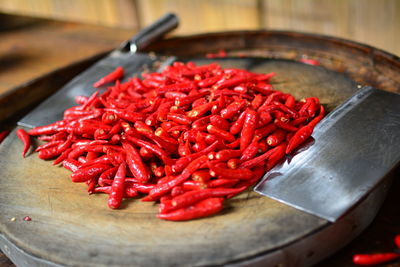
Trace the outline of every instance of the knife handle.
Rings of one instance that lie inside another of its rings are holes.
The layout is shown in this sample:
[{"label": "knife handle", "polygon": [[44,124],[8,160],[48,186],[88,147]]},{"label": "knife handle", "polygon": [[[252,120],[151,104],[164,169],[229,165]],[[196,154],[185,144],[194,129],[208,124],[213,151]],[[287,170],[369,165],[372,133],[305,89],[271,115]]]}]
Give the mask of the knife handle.
[{"label": "knife handle", "polygon": [[134,53],[143,49],[150,44],[150,43],[176,28],[179,23],[178,17],[172,13],[168,13],[162,17],[147,27],[146,27],[140,31],[133,37],[129,41],[129,48],[131,53]]}]

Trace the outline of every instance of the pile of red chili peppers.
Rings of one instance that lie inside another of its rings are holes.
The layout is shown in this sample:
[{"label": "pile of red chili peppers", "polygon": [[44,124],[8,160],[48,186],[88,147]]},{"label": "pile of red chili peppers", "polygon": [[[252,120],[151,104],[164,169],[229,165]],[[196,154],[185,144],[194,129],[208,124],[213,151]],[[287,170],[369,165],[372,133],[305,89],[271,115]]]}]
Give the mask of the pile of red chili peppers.
[{"label": "pile of red chili peppers", "polygon": [[37,127],[26,132],[20,128],[17,133],[25,143],[23,155],[30,149],[30,136],[40,136],[39,139],[47,142],[36,149],[40,159],[55,159],[53,165],[60,164],[72,171],[71,178],[73,182],[87,183],[89,193],[107,193],[109,208],[118,208],[123,199],[145,195],[141,201],[160,201],[158,218],[177,221],[194,219],[211,215],[223,210],[223,201],[242,192],[259,180],[269,170],[311,136],[314,126],[324,117],[324,109],[317,98],[312,97],[297,101],[292,95],[274,90],[269,82],[274,73],[258,74],[244,70],[231,68],[223,69],[216,63],[200,66],[190,63],[185,64],[177,62],[158,73],[142,73],[143,79],[131,78],[128,82],[120,83],[119,79],[123,76],[123,69],[119,68],[96,83],[96,87],[111,82],[117,81],[102,94],[97,92],[89,97],[80,96],[76,97],[77,106],[67,109],[62,120],[46,126]]}]

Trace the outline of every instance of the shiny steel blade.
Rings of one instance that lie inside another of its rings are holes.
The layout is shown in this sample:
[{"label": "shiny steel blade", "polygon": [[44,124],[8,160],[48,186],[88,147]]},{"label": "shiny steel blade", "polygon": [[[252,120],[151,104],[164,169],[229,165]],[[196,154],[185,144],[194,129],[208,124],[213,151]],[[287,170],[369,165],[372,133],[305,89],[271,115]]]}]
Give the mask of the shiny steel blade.
[{"label": "shiny steel blade", "polygon": [[322,120],[312,135],[314,139],[304,146],[291,158],[286,158],[284,162],[267,173],[259,184],[255,187],[255,191],[301,210],[333,222],[342,216],[375,187],[400,161],[400,95],[379,90],[366,86]]}]

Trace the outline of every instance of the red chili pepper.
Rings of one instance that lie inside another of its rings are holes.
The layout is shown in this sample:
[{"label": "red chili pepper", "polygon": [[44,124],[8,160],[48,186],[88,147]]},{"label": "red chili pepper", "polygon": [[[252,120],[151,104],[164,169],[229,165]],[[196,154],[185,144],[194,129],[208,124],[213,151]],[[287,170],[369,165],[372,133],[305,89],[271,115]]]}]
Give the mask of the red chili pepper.
[{"label": "red chili pepper", "polygon": [[396,253],[378,253],[374,254],[357,254],[353,256],[353,262],[354,264],[367,266],[380,264],[392,261],[396,259],[400,258],[400,254]]},{"label": "red chili pepper", "polygon": [[40,150],[38,154],[38,157],[41,159],[46,160],[51,159],[57,157],[62,153],[59,151],[57,146],[54,146],[52,147]]},{"label": "red chili pepper", "polygon": [[267,142],[269,146],[276,146],[283,142],[285,139],[287,132],[281,129],[275,130],[272,134],[267,137]]},{"label": "red chili pepper", "polygon": [[72,159],[68,159],[68,158],[63,161],[63,167],[73,172],[77,171],[79,168],[81,164],[77,161]]},{"label": "red chili pepper", "polygon": [[245,120],[246,112],[247,111],[245,111],[241,113],[236,121],[234,121],[230,127],[230,133],[235,135],[239,133],[242,129]]},{"label": "red chili pepper", "polygon": [[142,160],[141,159],[139,154],[135,148],[128,143],[124,142],[122,144],[123,147],[126,152],[126,158],[127,164],[130,170],[134,176],[136,178],[142,183],[147,183],[150,178],[150,175]]},{"label": "red chili pepper", "polygon": [[209,189],[197,190],[186,192],[178,196],[173,198],[171,203],[172,205],[173,210],[174,210],[187,207],[205,199],[217,197],[223,197],[232,194],[234,194],[239,191],[243,190],[243,188],[227,189],[229,188],[211,188]]},{"label": "red chili pepper", "polygon": [[84,168],[80,168],[72,173],[71,176],[71,180],[76,183],[83,182],[87,181],[97,176],[98,177],[102,173],[111,167],[110,165],[102,164],[95,164]]},{"label": "red chili pepper", "polygon": [[240,158],[241,161],[246,161],[250,159],[255,157],[257,154],[259,150],[259,144],[256,137],[253,140],[247,147],[243,152]]},{"label": "red chili pepper", "polygon": [[219,177],[223,179],[235,179],[246,180],[251,178],[252,177],[252,173],[250,169],[241,167],[236,169],[231,169],[219,167],[215,164],[209,163],[210,172],[211,176],[215,177]]},{"label": "red chili pepper", "polygon": [[193,219],[210,216],[219,212],[223,209],[223,198],[210,198],[201,201],[191,206],[181,209],[176,210],[172,212],[163,214],[158,214],[157,217],[164,220],[181,221],[189,220]]},{"label": "red chili pepper", "polygon": [[292,152],[298,147],[306,141],[311,135],[313,131],[313,127],[309,126],[311,125],[306,125],[299,129],[289,141],[289,142],[286,149],[286,154],[290,154]]},{"label": "red chili pepper", "polygon": [[39,152],[41,150],[46,149],[51,147],[60,145],[61,144],[65,142],[61,140],[57,140],[55,141],[51,141],[47,143],[37,147],[35,150],[35,152]]},{"label": "red chili pepper", "polygon": [[115,81],[122,78],[124,75],[124,69],[121,67],[117,67],[114,71],[108,74],[93,84],[93,86],[97,88],[100,87],[105,84],[108,83]]},{"label": "red chili pepper", "polygon": [[109,195],[108,202],[108,206],[111,208],[116,209],[120,207],[125,190],[125,186],[126,168],[126,164],[123,162],[118,168],[112,184],[111,187],[111,191]]},{"label": "red chili pepper", "polygon": [[23,146],[23,150],[22,154],[24,158],[29,149],[31,145],[30,137],[27,132],[23,129],[18,129],[16,132],[16,133],[18,137],[23,143],[24,147]]},{"label": "red chili pepper", "polygon": [[246,104],[246,102],[242,100],[243,101],[236,101],[227,106],[226,108],[221,110],[221,117],[225,119],[229,119],[238,114],[240,110],[244,108]]},{"label": "red chili pepper", "polygon": [[240,137],[240,149],[243,150],[250,144],[254,136],[255,129],[257,125],[258,115],[256,111],[249,109],[246,112],[246,113],[242,130]]},{"label": "red chili pepper", "polygon": [[211,134],[213,134],[219,137],[228,142],[232,142],[236,140],[234,136],[230,133],[212,125],[208,125],[207,127],[207,131]]},{"label": "red chili pepper", "polygon": [[64,152],[63,151],[59,157],[56,157],[58,158],[54,160],[53,165],[56,165],[60,163],[66,159],[67,159],[67,158],[69,154],[72,150],[72,148],[70,148],[66,149]]}]

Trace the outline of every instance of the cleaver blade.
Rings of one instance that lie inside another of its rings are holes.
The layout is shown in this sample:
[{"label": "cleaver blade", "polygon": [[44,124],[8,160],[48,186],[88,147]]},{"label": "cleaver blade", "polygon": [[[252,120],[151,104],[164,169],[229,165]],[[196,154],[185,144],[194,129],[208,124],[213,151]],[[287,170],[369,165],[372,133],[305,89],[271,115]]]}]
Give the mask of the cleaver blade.
[{"label": "cleaver blade", "polygon": [[400,95],[368,87],[363,87],[354,95],[325,117],[315,128],[311,140],[296,152],[297,154],[289,156],[282,162],[267,173],[254,188],[256,192],[303,211],[333,222],[340,218],[378,185],[389,172],[397,166],[400,160]]},{"label": "cleaver blade", "polygon": [[63,114],[64,110],[77,105],[74,99],[79,95],[89,96],[96,91],[101,92],[106,89],[93,88],[93,83],[111,72],[119,66],[123,66],[125,73],[124,77],[131,77],[138,75],[146,69],[151,68],[158,63],[162,62],[161,67],[169,64],[176,59],[172,57],[165,58],[138,52],[153,41],[174,29],[178,26],[178,19],[175,14],[168,13],[151,25],[143,29],[130,40],[122,44],[121,47],[113,51],[104,58],[100,60],[77,76],[55,93],[39,105],[19,121],[18,125],[30,128],[43,125],[47,125],[63,118]]}]

